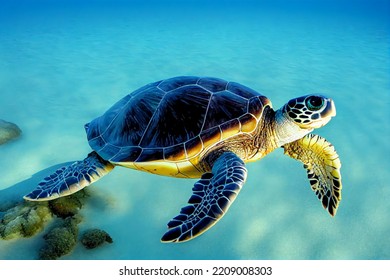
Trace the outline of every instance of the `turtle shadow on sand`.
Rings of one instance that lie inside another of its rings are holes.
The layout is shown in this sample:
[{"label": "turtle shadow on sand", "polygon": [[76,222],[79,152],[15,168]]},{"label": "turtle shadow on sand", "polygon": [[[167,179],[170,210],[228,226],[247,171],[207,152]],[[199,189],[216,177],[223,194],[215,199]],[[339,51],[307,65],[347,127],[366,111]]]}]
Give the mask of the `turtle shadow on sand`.
[{"label": "turtle shadow on sand", "polygon": [[4,212],[9,209],[20,203],[24,203],[23,196],[30,191],[46,176],[54,172],[64,164],[69,164],[67,163],[63,163],[61,164],[57,164],[42,170],[36,173],[29,178],[23,181],[19,182],[14,185],[4,189],[0,189],[0,212]]},{"label": "turtle shadow on sand", "polygon": [[[90,195],[85,190],[54,200],[37,202],[25,201],[22,196],[30,191],[32,186],[36,186],[42,178],[56,170],[64,164],[59,164],[43,170],[33,175],[32,177],[0,191],[0,238],[6,240],[32,237],[42,232],[46,232],[43,237],[44,241],[44,245],[37,253],[38,259],[57,259],[64,255],[69,254],[77,244],[79,237],[78,225],[82,222],[83,217],[79,212]],[[112,243],[112,239],[109,234],[99,229],[90,229],[82,235],[80,242],[88,249],[94,248],[101,245],[105,242]],[[87,239],[87,245],[84,244]]]}]

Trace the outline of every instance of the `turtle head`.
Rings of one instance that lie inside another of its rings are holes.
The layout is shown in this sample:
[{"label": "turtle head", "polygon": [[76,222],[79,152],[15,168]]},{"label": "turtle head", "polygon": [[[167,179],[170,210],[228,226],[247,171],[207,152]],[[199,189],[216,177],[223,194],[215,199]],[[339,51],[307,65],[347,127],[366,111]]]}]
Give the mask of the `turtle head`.
[{"label": "turtle head", "polygon": [[327,124],[330,120],[330,119],[336,115],[336,109],[333,100],[324,96],[316,94],[313,94],[291,99],[288,103],[284,105],[283,109],[285,116],[291,120],[301,128],[310,130],[318,128],[323,126]]}]

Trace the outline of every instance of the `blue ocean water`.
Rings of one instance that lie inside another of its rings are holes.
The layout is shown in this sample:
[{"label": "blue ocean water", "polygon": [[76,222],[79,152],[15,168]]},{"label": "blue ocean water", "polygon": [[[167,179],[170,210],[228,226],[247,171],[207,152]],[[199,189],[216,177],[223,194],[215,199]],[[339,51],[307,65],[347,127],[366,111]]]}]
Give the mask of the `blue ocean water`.
[{"label": "blue ocean water", "polygon": [[[341,203],[336,217],[330,218],[312,192],[301,164],[276,151],[259,162],[248,164],[249,175],[244,188],[226,216],[214,227],[197,239],[181,244],[163,244],[159,241],[166,228],[166,224],[188,201],[194,181],[155,176],[119,167],[89,188],[92,196],[81,212],[83,219],[79,231],[93,227],[106,229],[115,242],[91,251],[80,246],[62,259],[390,259],[390,222],[388,218],[390,207],[389,121],[390,89],[390,2],[385,0],[299,1],[184,1],[53,1],[1,1],[0,23],[0,118],[18,124],[24,132],[21,138],[0,147],[0,204],[5,205],[8,199],[21,196],[20,187],[33,189],[37,181],[48,173],[46,169],[61,163],[82,159],[90,152],[83,125],[101,114],[123,96],[147,83],[179,75],[213,76],[239,82],[259,91],[271,99],[276,109],[292,98],[312,92],[319,92],[334,98],[338,115],[326,126],[316,131],[335,145],[342,161],[343,190]],[[43,241],[44,232],[34,237],[8,241],[0,240],[0,259],[34,259]]]}]

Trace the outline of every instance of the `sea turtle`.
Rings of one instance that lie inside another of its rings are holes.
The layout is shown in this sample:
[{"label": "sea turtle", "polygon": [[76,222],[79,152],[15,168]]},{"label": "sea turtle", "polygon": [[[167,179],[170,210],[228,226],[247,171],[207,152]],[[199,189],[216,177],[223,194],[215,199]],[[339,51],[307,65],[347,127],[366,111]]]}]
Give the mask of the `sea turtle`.
[{"label": "sea turtle", "polygon": [[312,130],[323,126],[336,114],[335,105],[331,99],[318,94],[306,95],[291,100],[275,112],[268,98],[249,88],[237,83],[209,77],[182,76],[163,80],[149,84],[124,97],[101,116],[86,124],[85,128],[89,144],[93,150],[85,159],[59,169],[39,183],[37,188],[24,197],[28,200],[49,200],[74,193],[89,185],[108,173],[117,165],[161,175],[185,178],[200,178],[193,187],[193,194],[188,201],[189,205],[182,208],[179,215],[173,218],[168,224],[168,229],[161,239],[162,242],[180,242],[189,240],[203,233],[216,223],[227,211],[243,186],[247,176],[246,162],[258,160],[279,147],[283,147],[285,154],[304,163],[311,187],[328,213],[334,217],[341,198],[341,189],[340,160],[332,144],[320,136],[311,134]]}]

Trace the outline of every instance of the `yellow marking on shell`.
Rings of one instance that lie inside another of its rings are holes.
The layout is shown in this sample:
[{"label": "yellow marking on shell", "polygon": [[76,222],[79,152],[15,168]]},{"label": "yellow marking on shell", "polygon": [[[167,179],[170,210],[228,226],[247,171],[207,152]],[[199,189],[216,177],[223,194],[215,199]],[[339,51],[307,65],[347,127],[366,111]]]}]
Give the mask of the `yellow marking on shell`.
[{"label": "yellow marking on shell", "polygon": [[252,114],[257,120],[260,120],[262,117],[265,107],[271,107],[272,109],[272,104],[269,99],[263,96],[259,96],[250,101],[250,103],[248,109],[248,113]]},{"label": "yellow marking on shell", "polygon": [[258,120],[260,120],[263,114],[263,109],[255,112],[253,112],[254,117]]},{"label": "yellow marking on shell", "polygon": [[177,161],[184,160],[188,157],[187,156],[184,148],[180,149],[179,147],[178,150],[176,153],[172,154],[164,159],[167,159],[165,160],[172,161]]},{"label": "yellow marking on shell", "polygon": [[190,163],[194,166],[198,166],[199,164],[199,162],[200,156],[196,157],[194,157],[190,159],[189,160]]},{"label": "yellow marking on shell", "polygon": [[203,149],[205,149],[209,147],[222,140],[222,134],[220,129],[216,129],[214,133],[210,135],[202,134],[201,133],[201,137],[203,145]]},{"label": "yellow marking on shell", "polygon": [[222,131],[222,140],[224,140],[233,136],[237,135],[240,131],[240,124],[238,120],[236,119],[234,119],[225,124],[220,126]]},{"label": "yellow marking on shell", "polygon": [[268,106],[272,108],[272,103],[267,97],[263,96],[259,96],[259,98],[264,107],[267,106]]},{"label": "yellow marking on shell", "polygon": [[253,115],[249,114],[245,114],[244,116],[240,117],[239,122],[240,120],[241,127],[241,131],[245,133],[249,133],[253,132],[256,128],[258,123],[256,118]]},{"label": "yellow marking on shell", "polygon": [[[186,143],[185,145],[187,156],[187,158],[190,158],[195,156],[201,153],[201,152],[204,148],[204,146],[202,141],[199,137],[197,137],[192,140],[192,142],[191,140]],[[191,142],[191,146],[189,145],[190,143]]]},{"label": "yellow marking on shell", "polygon": [[197,178],[201,177],[202,173],[197,169],[194,166],[191,162],[192,161],[183,161],[181,162],[177,162],[176,164],[180,172],[180,174],[185,175],[185,177],[190,178]]},{"label": "yellow marking on shell", "polygon": [[198,178],[203,174],[198,171],[190,161],[172,162],[164,160],[156,160],[158,161],[144,162],[134,162],[120,163],[120,165],[129,168],[158,175],[168,176],[172,177],[181,178]]}]

